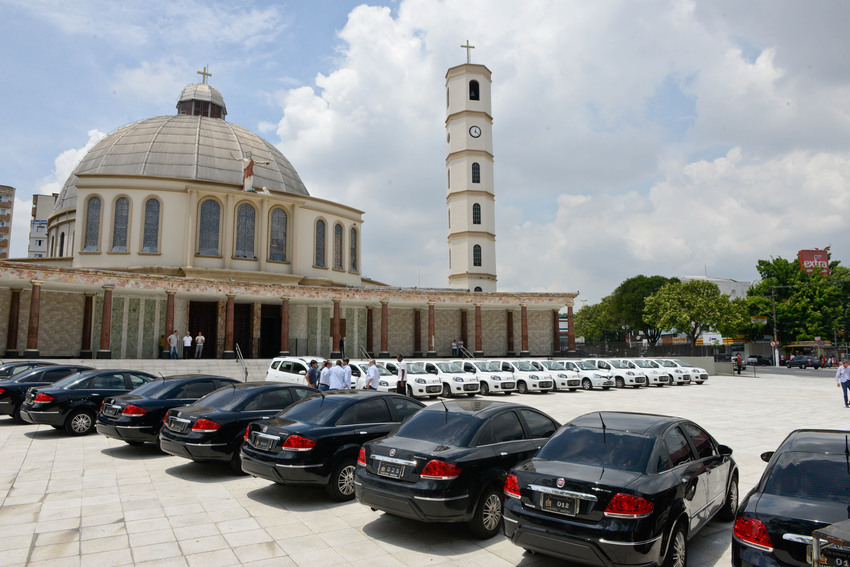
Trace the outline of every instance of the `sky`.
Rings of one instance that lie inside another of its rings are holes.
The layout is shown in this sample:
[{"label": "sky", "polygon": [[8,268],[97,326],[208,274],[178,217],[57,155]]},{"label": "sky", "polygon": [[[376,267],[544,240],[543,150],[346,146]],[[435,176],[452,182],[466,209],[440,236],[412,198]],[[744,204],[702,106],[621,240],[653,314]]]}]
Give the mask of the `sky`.
[{"label": "sky", "polygon": [[799,249],[831,247],[832,259],[850,265],[850,161],[850,2],[775,0],[599,0],[408,0],[363,3],[344,0],[218,1],[0,0],[0,184],[17,187],[11,257],[25,257],[32,195],[58,192],[80,158],[103,136],[130,122],[173,113],[182,87],[202,79],[196,72],[207,66],[228,107],[228,118],[274,143],[292,163],[312,195],[363,209],[363,276],[400,286],[448,287],[445,145],[445,70],[466,62],[465,41],[472,43],[471,61],[491,69],[498,291],[579,292],[577,305],[594,304],[633,275],[707,276],[756,281],[758,259],[794,258]]}]

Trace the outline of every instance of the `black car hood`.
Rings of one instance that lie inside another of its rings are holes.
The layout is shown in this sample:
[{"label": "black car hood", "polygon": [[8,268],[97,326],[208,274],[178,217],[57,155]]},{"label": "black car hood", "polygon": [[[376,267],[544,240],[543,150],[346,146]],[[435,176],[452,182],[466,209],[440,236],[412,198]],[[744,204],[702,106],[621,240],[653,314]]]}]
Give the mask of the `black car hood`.
[{"label": "black car hood", "polygon": [[535,458],[522,465],[519,470],[531,472],[546,477],[563,477],[579,483],[595,484],[627,488],[631,484],[642,477],[642,473],[620,470],[611,468],[540,459]]}]

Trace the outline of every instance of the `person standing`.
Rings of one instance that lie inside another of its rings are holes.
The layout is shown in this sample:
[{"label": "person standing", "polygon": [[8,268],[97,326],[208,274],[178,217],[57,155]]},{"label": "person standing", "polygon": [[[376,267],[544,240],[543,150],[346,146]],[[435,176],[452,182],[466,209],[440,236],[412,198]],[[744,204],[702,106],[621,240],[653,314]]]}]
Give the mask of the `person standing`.
[{"label": "person standing", "polygon": [[742,371],[742,358],[739,352],[736,356],[735,361],[735,365],[738,375],[741,375]]},{"label": "person standing", "polygon": [[455,358],[458,356],[458,343],[456,339],[452,339],[451,345],[452,353],[452,357]]},{"label": "person standing", "polygon": [[187,330],[183,338],[183,358],[187,359],[191,357],[192,345],[193,340],[189,331]]},{"label": "person standing", "polygon": [[319,382],[319,373],[318,364],[316,360],[311,360],[309,364],[309,368],[306,375],[308,386],[316,388]]},{"label": "person standing", "polygon": [[400,353],[397,357],[398,379],[397,384],[397,388],[396,390],[398,394],[406,395],[406,387],[407,367],[407,363],[403,359],[403,357]]},{"label": "person standing", "polygon": [[374,359],[370,359],[368,363],[368,367],[364,389],[376,390],[378,382],[380,377],[380,373],[377,367]]},{"label": "person standing", "polygon": [[178,331],[175,329],[169,337],[168,339],[169,347],[169,359],[178,359],[179,357],[177,349],[179,342]]},{"label": "person standing", "polygon": [[837,369],[836,378],[837,386],[842,388],[845,408],[850,408],[850,400],[848,400],[848,392],[850,392],[850,359],[844,359],[842,365]]},{"label": "person standing", "polygon": [[462,339],[458,339],[457,343],[459,355],[464,356],[463,352],[464,350],[464,342]]},{"label": "person standing", "polygon": [[343,336],[340,336],[339,341],[339,345],[340,355],[345,358],[345,341]]},{"label": "person standing", "polygon": [[205,337],[203,335],[201,331],[199,331],[195,339],[195,352],[194,359],[201,359],[203,351],[205,341]]},{"label": "person standing", "polygon": [[335,365],[330,372],[330,390],[339,390],[346,389],[345,380],[345,371],[343,367],[343,360],[337,360]]},{"label": "person standing", "polygon": [[351,389],[352,371],[350,364],[349,358],[343,358],[343,368],[345,377],[344,380],[345,385],[345,389]]},{"label": "person standing", "polygon": [[331,361],[324,361],[322,369],[319,376],[319,385],[318,387],[320,391],[328,391],[330,388],[330,379]]}]

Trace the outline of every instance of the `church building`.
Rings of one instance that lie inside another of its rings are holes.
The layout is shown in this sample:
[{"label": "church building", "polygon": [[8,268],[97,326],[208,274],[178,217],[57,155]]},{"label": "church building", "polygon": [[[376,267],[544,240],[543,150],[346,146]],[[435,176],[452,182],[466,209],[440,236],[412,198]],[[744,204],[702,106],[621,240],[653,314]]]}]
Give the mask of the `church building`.
[{"label": "church building", "polygon": [[558,312],[573,305],[575,293],[496,293],[495,236],[490,70],[468,63],[447,71],[447,147],[449,234],[449,289],[396,288],[362,277],[363,210],[311,196],[291,163],[274,145],[242,126],[226,121],[227,109],[222,93],[208,84],[205,68],[202,83],[187,86],[177,99],[177,114],[149,118],[114,130],[85,155],[64,185],[48,218],[46,257],[0,261],[0,341],[6,341],[6,356],[47,357],[154,358],[160,356],[159,339],[175,330],[206,336],[205,357],[271,357],[280,354],[338,356],[343,345],[348,356],[448,356],[453,339],[461,339],[475,356],[517,354],[550,355],[559,349]]}]

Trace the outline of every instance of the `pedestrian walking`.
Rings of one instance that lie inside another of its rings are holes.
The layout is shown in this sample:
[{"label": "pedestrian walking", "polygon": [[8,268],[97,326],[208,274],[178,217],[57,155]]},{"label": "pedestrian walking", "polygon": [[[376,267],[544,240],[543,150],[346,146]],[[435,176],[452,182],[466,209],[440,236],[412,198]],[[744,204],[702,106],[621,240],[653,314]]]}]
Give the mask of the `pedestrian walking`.
[{"label": "pedestrian walking", "polygon": [[735,364],[736,370],[738,375],[741,375],[742,371],[742,358],[739,352],[736,356],[735,360]]},{"label": "pedestrian walking", "polygon": [[330,377],[331,361],[324,361],[322,369],[319,375],[319,382],[318,389],[321,391],[328,391],[330,388]]},{"label": "pedestrian walking", "polygon": [[403,357],[400,353],[397,357],[398,378],[397,383],[396,392],[400,394],[406,395],[406,387],[407,367],[407,363],[403,359]]},{"label": "pedestrian walking", "polygon": [[376,365],[376,361],[373,359],[368,360],[368,366],[364,389],[376,390],[378,382],[380,377],[380,373]]},{"label": "pedestrian walking", "polygon": [[307,372],[306,377],[308,385],[315,388],[318,387],[319,379],[319,373],[318,364],[316,360],[311,360],[309,364],[309,368]]},{"label": "pedestrian walking", "polygon": [[203,355],[203,350],[205,342],[205,338],[200,330],[195,339],[195,352],[194,359],[201,359]]},{"label": "pedestrian walking", "polygon": [[172,334],[168,337],[169,349],[169,359],[178,359],[179,357],[177,349],[179,342],[178,330],[173,330]]},{"label": "pedestrian walking", "polygon": [[187,359],[191,357],[193,340],[189,331],[187,330],[182,340],[183,342],[183,358]]},{"label": "pedestrian walking", "polygon": [[458,356],[458,343],[456,339],[452,339],[451,345],[452,353],[452,357],[455,358]]},{"label": "pedestrian walking", "polygon": [[844,359],[843,364],[837,369],[836,378],[837,386],[842,388],[845,408],[850,408],[850,400],[848,400],[848,393],[850,393],[850,359]]}]

